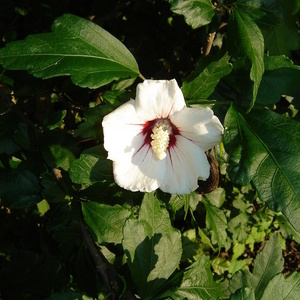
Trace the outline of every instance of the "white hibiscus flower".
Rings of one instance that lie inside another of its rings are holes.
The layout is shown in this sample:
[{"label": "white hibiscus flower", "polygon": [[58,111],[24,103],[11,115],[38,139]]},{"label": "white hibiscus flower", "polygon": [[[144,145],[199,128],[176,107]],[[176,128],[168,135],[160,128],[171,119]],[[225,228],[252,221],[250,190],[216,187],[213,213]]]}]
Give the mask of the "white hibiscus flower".
[{"label": "white hibiscus flower", "polygon": [[108,159],[113,160],[113,170],[116,183],[123,188],[133,191],[151,192],[159,188],[163,191],[173,194],[188,194],[198,187],[198,177],[205,181],[209,176],[210,168],[205,151],[220,143],[223,130],[223,126],[210,108],[187,108],[184,99],[182,92],[175,79],[170,81],[164,80],[146,80],[137,86],[136,99],[132,99],[103,118],[104,146],[108,153]]}]

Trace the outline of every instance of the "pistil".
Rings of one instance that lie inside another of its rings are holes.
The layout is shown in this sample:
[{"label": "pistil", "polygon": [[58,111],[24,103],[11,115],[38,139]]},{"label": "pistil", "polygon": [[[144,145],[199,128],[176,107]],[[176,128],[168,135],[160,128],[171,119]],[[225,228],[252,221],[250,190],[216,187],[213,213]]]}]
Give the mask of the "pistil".
[{"label": "pistil", "polygon": [[171,131],[172,133],[172,128],[170,125],[168,120],[164,119],[157,121],[152,130],[151,139],[152,139],[151,143],[152,149],[156,155],[159,160],[165,159],[166,155],[166,151],[169,145],[170,137]]}]

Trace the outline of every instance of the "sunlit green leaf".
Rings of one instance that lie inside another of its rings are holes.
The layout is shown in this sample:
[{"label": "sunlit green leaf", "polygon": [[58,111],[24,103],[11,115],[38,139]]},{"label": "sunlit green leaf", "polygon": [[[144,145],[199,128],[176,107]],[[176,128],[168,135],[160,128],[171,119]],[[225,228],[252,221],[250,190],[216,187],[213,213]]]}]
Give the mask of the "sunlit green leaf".
[{"label": "sunlit green leaf", "polygon": [[256,300],[255,295],[253,289],[249,288],[250,287],[246,287],[238,290],[233,294],[231,295],[229,299],[232,300]]},{"label": "sunlit green leaf", "polygon": [[126,220],[130,215],[131,211],[122,207],[118,205],[111,206],[94,202],[88,202],[82,204],[82,210],[86,224],[90,227],[96,238],[97,244],[105,243],[109,243],[120,244],[123,237],[123,226]]},{"label": "sunlit green leaf", "polygon": [[188,261],[193,262],[199,258],[204,252],[204,248],[203,245],[201,245],[199,237],[196,236],[196,231],[193,229],[191,229],[186,231],[182,234],[182,238],[183,254],[181,260],[184,261]]},{"label": "sunlit green leaf", "polygon": [[220,79],[231,72],[232,66],[229,62],[230,57],[227,53],[221,57],[218,56],[214,57],[207,56],[201,59],[198,64],[195,71],[191,75],[187,77],[183,83],[182,88],[183,93],[186,100],[190,103],[197,103],[197,100],[206,99],[213,93],[214,89],[219,82]]},{"label": "sunlit green leaf", "polygon": [[232,106],[228,111],[225,120],[225,127],[224,142],[226,150],[230,155],[230,168],[228,171],[232,180],[241,185],[245,185],[252,180],[262,201],[266,202],[269,207],[276,211],[281,211],[287,218],[296,230],[300,231],[300,221],[298,216],[300,209],[300,186],[299,175],[300,157],[298,151],[300,144],[300,124],[288,118],[279,115],[269,110],[264,109],[251,112],[248,114],[241,113]]},{"label": "sunlit green leaf", "polygon": [[182,252],[181,237],[180,232],[172,227],[170,223],[170,218],[168,213],[156,197],[151,194],[146,194],[142,203],[139,214],[139,219],[130,219],[125,223],[124,232],[123,246],[127,259],[131,274],[132,279],[140,295],[144,299],[150,299],[170,276],[178,266]]},{"label": "sunlit green leaf", "polygon": [[214,282],[213,277],[211,272],[209,258],[203,254],[196,262],[192,264],[188,270],[184,272],[183,278],[180,287],[171,294],[170,295],[171,299],[178,300],[186,299],[193,300],[204,299],[202,300],[215,299],[219,299],[222,295],[221,291],[218,285]]},{"label": "sunlit green leaf", "polygon": [[206,225],[211,234],[212,243],[218,245],[219,249],[225,246],[227,234],[226,235],[227,221],[223,211],[218,208],[210,203],[209,201],[205,200],[203,202],[205,206],[206,210]]},{"label": "sunlit green leaf", "polygon": [[250,79],[254,82],[252,100],[250,105],[250,109],[254,104],[262,76],[264,72],[264,41],[263,36],[259,28],[255,23],[250,17],[250,16],[238,7],[235,7],[229,17],[228,26],[229,44],[232,52],[239,56],[247,57],[251,62],[252,65],[250,73]]},{"label": "sunlit green leaf", "polygon": [[263,293],[263,292],[271,278],[282,271],[284,262],[282,255],[282,250],[281,248],[278,234],[274,233],[271,238],[266,244],[262,252],[258,254],[254,261],[253,272],[253,277],[255,284],[255,295],[256,299],[260,299]]},{"label": "sunlit green leaf", "polygon": [[249,287],[253,289],[255,294],[255,299],[260,299],[269,281],[277,274],[282,272],[283,267],[283,263],[282,252],[281,248],[278,234],[273,234],[270,239],[265,245],[262,252],[258,254],[254,261],[253,273],[251,274],[248,269],[240,271],[234,274],[234,275],[230,281],[230,289],[232,293],[234,293],[241,288]]},{"label": "sunlit green leaf", "polygon": [[210,23],[214,14],[214,8],[210,0],[170,0],[171,6],[171,10],[176,13],[184,16],[186,23],[194,28],[194,29],[205,25]]},{"label": "sunlit green leaf", "polygon": [[250,229],[248,222],[249,222],[249,216],[244,212],[241,213],[234,217],[232,217],[228,223],[228,230],[232,233],[232,237],[234,241],[237,241],[243,243],[247,239]]},{"label": "sunlit green leaf", "polygon": [[73,15],[66,14],[56,19],[52,27],[52,33],[46,33],[33,35],[29,36],[23,41],[12,42],[4,48],[0,50],[0,63],[4,68],[14,70],[27,70],[36,77],[43,78],[47,78],[65,75],[70,75],[73,82],[81,87],[97,88],[119,78],[133,77],[137,77],[139,73],[138,66],[133,56],[123,44],[102,28],[89,21]]},{"label": "sunlit green leaf", "polygon": [[271,279],[268,284],[262,295],[261,300],[266,300],[273,299],[280,300],[289,299],[294,300],[298,299],[298,298],[300,294],[300,273],[298,272],[294,272],[294,273],[290,275],[286,278],[283,274],[278,274]]}]

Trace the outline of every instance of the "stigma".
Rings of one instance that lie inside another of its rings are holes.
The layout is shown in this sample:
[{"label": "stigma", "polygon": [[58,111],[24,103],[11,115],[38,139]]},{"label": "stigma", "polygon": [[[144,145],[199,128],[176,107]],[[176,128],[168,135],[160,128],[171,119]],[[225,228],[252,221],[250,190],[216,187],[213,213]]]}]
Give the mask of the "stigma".
[{"label": "stigma", "polygon": [[159,160],[165,159],[166,155],[166,151],[169,145],[170,137],[171,131],[172,133],[172,128],[170,125],[169,121],[166,119],[162,119],[157,121],[152,130],[151,138],[152,140],[150,144],[151,144],[153,152],[154,152]]}]

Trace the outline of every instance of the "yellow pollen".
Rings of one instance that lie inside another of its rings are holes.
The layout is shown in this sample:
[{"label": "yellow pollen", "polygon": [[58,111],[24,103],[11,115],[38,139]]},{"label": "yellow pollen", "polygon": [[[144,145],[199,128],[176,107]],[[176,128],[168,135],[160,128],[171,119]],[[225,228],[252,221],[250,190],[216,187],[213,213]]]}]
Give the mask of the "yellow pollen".
[{"label": "yellow pollen", "polygon": [[154,152],[159,160],[165,159],[166,155],[166,150],[168,147],[170,138],[169,137],[170,134],[172,129],[168,121],[169,120],[159,120],[155,125],[152,130],[151,139],[152,137],[151,145]]}]

